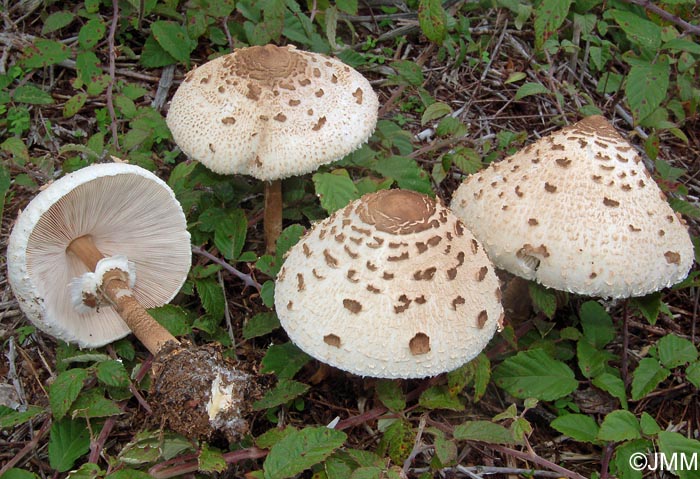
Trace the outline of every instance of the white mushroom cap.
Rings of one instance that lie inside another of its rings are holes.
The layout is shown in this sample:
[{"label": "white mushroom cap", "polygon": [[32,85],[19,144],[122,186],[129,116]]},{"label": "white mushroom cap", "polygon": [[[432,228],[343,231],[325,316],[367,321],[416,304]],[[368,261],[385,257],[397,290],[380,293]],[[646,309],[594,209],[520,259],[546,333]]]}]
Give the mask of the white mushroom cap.
[{"label": "white mushroom cap", "polygon": [[71,303],[71,282],[88,270],[74,255],[65,252],[72,239],[89,234],[98,248],[105,256],[124,255],[135,265],[137,277],[133,289],[135,297],[145,307],[155,307],[170,301],[182,286],[191,265],[191,248],[184,214],[171,189],[155,175],[139,167],[122,163],[94,164],[67,175],[51,184],[34,198],[19,217],[10,236],[8,247],[8,279],[23,311],[36,326],[60,339],[78,344],[82,347],[98,347],[127,335],[130,330],[116,312],[106,304],[90,312],[78,313]]},{"label": "white mushroom cap", "polygon": [[478,355],[485,347],[499,325],[503,312],[500,302],[499,282],[493,267],[479,243],[446,207],[425,195],[405,190],[386,190],[365,195],[317,224],[290,250],[278,275],[275,290],[275,306],[282,325],[293,342],[307,353],[328,364],[362,376],[416,378],[436,375],[456,368]]},{"label": "white mushroom cap", "polygon": [[466,178],[454,194],[451,207],[482,243],[496,265],[526,279],[535,280],[546,286],[585,295],[619,298],[644,295],[671,285],[685,278],[693,262],[693,247],[684,221],[670,208],[665,197],[649,174],[635,149],[602,116],[592,116],[539,140],[508,158]]},{"label": "white mushroom cap", "polygon": [[177,144],[188,156],[201,162],[214,172],[248,174],[262,180],[274,180],[315,171],[320,165],[340,159],[357,148],[369,138],[376,125],[378,110],[378,99],[370,84],[360,73],[336,59],[320,54],[301,51],[292,46],[281,47],[267,45],[242,48],[230,54],[215,59],[191,71],[173,96],[167,117],[167,123]]}]

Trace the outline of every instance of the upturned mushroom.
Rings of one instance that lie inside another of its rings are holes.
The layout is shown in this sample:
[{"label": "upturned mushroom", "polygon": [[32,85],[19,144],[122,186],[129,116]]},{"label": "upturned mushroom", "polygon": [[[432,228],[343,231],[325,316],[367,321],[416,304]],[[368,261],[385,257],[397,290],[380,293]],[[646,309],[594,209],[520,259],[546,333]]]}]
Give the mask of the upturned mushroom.
[{"label": "upturned mushroom", "polygon": [[[219,427],[232,436],[242,433],[246,426],[241,416],[246,376],[209,353],[205,355],[186,349],[144,309],[169,302],[176,295],[186,278],[191,264],[190,238],[184,214],[171,189],[158,177],[139,167],[122,163],[94,164],[70,174],[50,184],[33,199],[19,216],[10,236],[8,247],[8,280],[22,310],[30,321],[40,329],[60,339],[84,347],[99,347],[123,337],[132,332],[156,358],[156,364],[187,364],[188,368],[170,369],[170,373],[179,375],[176,381],[179,385],[197,383],[202,397],[171,399],[164,389],[170,378],[156,372],[152,397],[166,423],[189,436],[204,436]],[[202,399],[202,405],[193,407],[187,402],[193,399]],[[215,403],[207,404],[210,399],[220,397]]]},{"label": "upturned mushroom", "polygon": [[407,190],[386,190],[365,195],[312,227],[288,253],[276,280],[275,307],[281,323],[292,341],[304,351],[323,362],[358,375],[391,378],[416,378],[436,375],[456,368],[478,355],[487,344],[499,326],[502,317],[499,284],[492,265],[480,244],[445,206],[427,196]]},{"label": "upturned mushroom", "polygon": [[322,165],[340,159],[366,142],[377,124],[378,99],[368,81],[359,73],[339,60],[321,54],[297,50],[294,46],[265,45],[242,48],[204,64],[189,72],[173,96],[167,116],[167,122],[175,141],[186,155],[199,161],[214,172],[222,174],[247,174],[266,182],[264,221],[268,251],[272,251],[282,223],[281,179],[312,172]]},{"label": "upturned mushroom", "polygon": [[495,265],[525,279],[531,279],[551,288],[592,296],[619,298],[641,296],[674,284],[686,277],[694,260],[693,247],[684,220],[670,208],[665,196],[651,177],[633,146],[624,139],[603,116],[592,116],[540,139],[508,158],[466,178],[454,194],[450,207],[482,243]]}]

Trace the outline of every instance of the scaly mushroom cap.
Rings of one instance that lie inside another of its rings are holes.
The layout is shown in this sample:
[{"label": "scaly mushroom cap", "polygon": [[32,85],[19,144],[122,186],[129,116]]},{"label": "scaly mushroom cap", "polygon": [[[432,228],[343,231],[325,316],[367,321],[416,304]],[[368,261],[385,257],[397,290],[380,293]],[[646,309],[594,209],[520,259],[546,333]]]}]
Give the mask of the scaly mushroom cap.
[{"label": "scaly mushroom cap", "polygon": [[71,283],[88,270],[79,259],[65,251],[72,240],[89,234],[100,251],[106,256],[123,255],[136,267],[136,279],[133,289],[135,298],[145,307],[155,307],[171,301],[182,285],[191,265],[191,248],[184,214],[171,189],[155,175],[139,167],[121,163],[92,165],[67,175],[52,183],[32,200],[18,218],[10,236],[7,253],[8,279],[21,308],[31,322],[41,329],[64,341],[74,342],[83,347],[98,347],[125,336],[131,331],[109,304],[102,304],[98,309],[82,308],[80,314],[71,302]]},{"label": "scaly mushroom cap", "polygon": [[685,278],[693,262],[693,246],[683,221],[670,207],[633,147],[602,116],[592,116],[539,140],[508,158],[466,178],[454,194],[451,207],[480,241],[496,265],[526,279],[535,280],[546,286],[585,295],[620,298],[644,295],[671,285]]},{"label": "scaly mushroom cap", "polygon": [[313,171],[323,164],[342,158],[367,140],[375,128],[378,110],[378,99],[368,81],[358,72],[336,59],[315,53],[300,51],[292,46],[281,47],[267,45],[243,48],[209,62],[188,73],[184,81],[173,96],[167,118],[167,123],[177,144],[190,157],[199,161],[215,172],[225,174],[248,174],[262,180],[275,180]]},{"label": "scaly mushroom cap", "polygon": [[277,278],[275,290],[275,305],[281,323],[292,341],[307,353],[328,364],[362,376],[409,378],[432,376],[458,367],[476,356],[485,347],[499,325],[502,315],[499,285],[494,269],[479,243],[447,208],[429,197],[407,190],[387,190],[363,196],[314,226],[289,252]]}]

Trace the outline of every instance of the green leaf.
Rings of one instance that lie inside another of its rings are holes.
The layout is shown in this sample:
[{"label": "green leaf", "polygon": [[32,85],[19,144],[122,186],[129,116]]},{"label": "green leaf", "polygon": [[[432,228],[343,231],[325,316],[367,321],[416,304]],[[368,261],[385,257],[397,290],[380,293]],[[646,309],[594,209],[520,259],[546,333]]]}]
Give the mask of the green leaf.
[{"label": "green leaf", "polygon": [[54,103],[54,99],[50,94],[30,83],[18,87],[13,91],[12,97],[15,102],[21,103],[41,105],[48,105]]},{"label": "green leaf", "polygon": [[670,70],[668,59],[662,56],[655,63],[637,62],[631,67],[626,79],[625,88],[625,93],[636,123],[637,124],[657,109],[666,96],[669,84]]},{"label": "green leaf", "polygon": [[265,335],[280,327],[280,323],[277,315],[273,312],[263,312],[261,313],[257,313],[244,324],[242,333],[245,340],[246,340]]},{"label": "green leaf", "polygon": [[23,55],[20,61],[21,67],[29,69],[42,68],[42,67],[59,63],[71,57],[71,51],[67,46],[57,41],[42,39],[37,39],[33,44],[23,50]]},{"label": "green leaf", "polygon": [[214,278],[207,278],[200,280],[196,280],[195,283],[199,297],[206,312],[214,318],[214,319],[219,320],[223,318],[225,309],[226,308],[225,297],[221,286]]},{"label": "green leaf", "polygon": [[656,421],[650,414],[645,411],[643,411],[640,418],[640,424],[643,434],[650,436],[654,435],[661,431],[660,427]]},{"label": "green leaf", "polygon": [[32,419],[45,412],[44,408],[38,406],[30,405],[23,411],[17,411],[4,405],[0,405],[0,429],[8,429],[24,423]]},{"label": "green leaf", "polygon": [[667,461],[673,460],[674,456],[677,464],[675,472],[681,479],[696,479],[700,478],[700,441],[694,439],[690,439],[676,432],[662,431],[658,433],[658,443],[659,451],[664,454]]},{"label": "green leaf", "polygon": [[276,344],[269,347],[262,361],[260,371],[262,373],[275,373],[279,379],[291,379],[307,362],[311,360],[311,357],[305,353],[291,342],[280,344]]},{"label": "green leaf", "polygon": [[616,332],[611,317],[599,303],[595,301],[587,301],[580,306],[580,314],[581,324],[584,335],[592,345],[600,350],[616,337]]},{"label": "green leaf", "polygon": [[660,293],[654,293],[641,297],[636,297],[631,299],[630,304],[641,312],[650,324],[654,325],[658,317],[662,303]]},{"label": "green leaf", "polygon": [[285,379],[281,379],[273,389],[267,391],[264,396],[253,404],[253,410],[258,411],[285,404],[289,401],[305,393],[311,386],[293,380]]},{"label": "green leaf", "polygon": [[73,116],[79,112],[86,102],[88,97],[86,93],[80,92],[73,96],[65,102],[63,109],[63,118],[69,118]]},{"label": "green leaf", "polygon": [[317,173],[313,175],[312,179],[314,183],[316,194],[320,201],[322,207],[330,214],[344,207],[351,201],[360,197],[359,192],[356,186],[345,169],[337,169],[330,173]]},{"label": "green leaf", "polygon": [[79,29],[78,40],[80,47],[84,50],[89,50],[94,48],[104,36],[106,31],[106,27],[103,21],[98,18],[93,18],[89,20]]},{"label": "green leaf", "polygon": [[242,209],[238,208],[227,212],[227,215],[216,224],[214,231],[214,243],[224,257],[229,260],[236,260],[240,255],[245,243],[248,224],[244,213]]},{"label": "green leaf", "polygon": [[421,393],[419,400],[419,405],[427,409],[446,409],[456,411],[464,411],[465,405],[460,401],[458,396],[453,396],[445,385],[437,385],[429,388]]},{"label": "green leaf", "polygon": [[429,105],[425,110],[422,115],[421,120],[421,127],[428,123],[436,119],[452,113],[452,108],[448,104],[441,102],[436,102]]},{"label": "green leaf", "polygon": [[10,173],[4,164],[0,164],[0,217],[2,217],[4,209],[5,201],[6,194],[10,187],[11,183],[11,177]]},{"label": "green leaf", "polygon": [[607,392],[619,400],[621,405],[624,409],[628,409],[627,399],[625,385],[621,378],[610,373],[605,372],[592,379],[592,384],[602,390]]},{"label": "green leaf", "polygon": [[535,45],[538,50],[541,49],[544,43],[550,35],[554,34],[563,23],[568,13],[572,0],[543,0],[537,7],[534,12]]},{"label": "green leaf", "polygon": [[671,369],[685,364],[694,362],[698,357],[698,351],[694,344],[689,340],[672,334],[668,334],[660,339],[657,344],[660,363],[667,368]]},{"label": "green leaf", "polygon": [[206,442],[203,442],[197,459],[199,471],[210,473],[220,473],[226,470],[227,464],[220,450],[210,447]]},{"label": "green leaf", "polygon": [[185,28],[173,22],[159,20],[151,23],[151,31],[154,38],[162,48],[166,52],[176,60],[183,63],[189,68],[190,60],[190,54],[194,47],[193,42],[191,41]]},{"label": "green leaf", "polygon": [[447,33],[447,14],[443,8],[441,0],[419,0],[418,11],[418,19],[421,30],[428,40],[439,45],[441,45]]},{"label": "green leaf", "polygon": [[605,416],[598,433],[598,439],[605,441],[612,441],[614,442],[641,438],[641,431],[639,423],[633,413],[625,410],[615,410]]},{"label": "green leaf", "polygon": [[283,262],[284,256],[290,248],[296,244],[303,235],[305,231],[304,227],[298,224],[293,224],[283,230],[277,240],[276,245],[276,257],[280,266]]},{"label": "green leaf", "polygon": [[96,375],[99,381],[108,386],[122,388],[129,387],[129,376],[124,366],[120,361],[114,360],[108,360],[97,364],[96,369]]},{"label": "green leaf", "polygon": [[187,310],[173,304],[166,304],[159,307],[149,309],[148,311],[151,316],[174,336],[184,336],[192,333],[192,319]]},{"label": "green leaf", "polygon": [[528,284],[528,292],[535,308],[545,314],[549,319],[553,318],[556,312],[557,302],[556,291],[541,285],[531,280]]},{"label": "green leaf", "polygon": [[391,67],[394,68],[397,74],[397,78],[394,79],[396,83],[411,86],[420,86],[425,80],[423,75],[421,66],[410,60],[398,60],[391,63]]},{"label": "green leaf", "polygon": [[480,441],[492,444],[516,444],[517,442],[510,431],[506,428],[498,424],[493,423],[489,421],[479,420],[474,421],[469,421],[455,426],[453,433],[453,437],[458,440],[471,440]]},{"label": "green leaf", "polygon": [[700,361],[696,361],[688,366],[685,371],[686,379],[689,382],[697,388],[700,388]]},{"label": "green leaf", "polygon": [[142,65],[147,68],[157,68],[177,63],[177,60],[171,55],[163,49],[151,34],[145,41],[139,60]]},{"label": "green leaf", "polygon": [[294,431],[273,446],[263,464],[264,475],[265,479],[282,479],[294,476],[322,461],[344,444],[347,437],[345,433],[324,427],[309,427],[298,431]]},{"label": "green leaf", "polygon": [[49,387],[49,403],[55,419],[61,419],[68,411],[75,400],[79,395],[85,381],[88,377],[88,373],[87,369],[75,368],[63,372],[57,376],[53,383]]},{"label": "green leaf", "polygon": [[24,470],[16,468],[10,468],[4,473],[0,477],[2,479],[38,479],[37,475],[31,472]]},{"label": "green leaf", "polygon": [[444,434],[440,431],[436,431],[433,445],[434,445],[435,454],[440,461],[441,465],[448,466],[454,463],[457,458],[458,453],[458,449],[455,441],[446,438]]},{"label": "green leaf", "polygon": [[583,414],[567,414],[557,418],[551,422],[551,427],[577,441],[582,442],[595,443],[599,430],[597,422],[590,416]]},{"label": "green leaf", "polygon": [[93,388],[83,392],[79,396],[72,405],[73,410],[72,415],[73,418],[83,418],[88,419],[106,417],[118,415],[123,413],[114,401],[104,397],[104,393],[102,390]]},{"label": "green leaf", "polygon": [[76,460],[83,455],[88,452],[90,444],[90,435],[89,430],[86,426],[85,421],[65,418],[52,423],[48,447],[49,462],[51,467],[59,472],[65,472],[72,468]]},{"label": "green leaf", "polygon": [[642,358],[634,371],[631,386],[631,396],[633,400],[638,400],[645,396],[656,388],[658,384],[669,376],[670,371],[661,366],[657,360],[653,358]]},{"label": "green leaf", "polygon": [[373,169],[384,176],[395,180],[400,188],[407,189],[433,196],[434,194],[428,173],[422,168],[418,164],[414,159],[402,156],[391,156],[379,159]]},{"label": "green leaf", "polygon": [[652,22],[641,17],[637,14],[629,11],[617,10],[610,10],[608,13],[622,29],[630,40],[650,52],[656,52],[661,44],[661,27]]},{"label": "green leaf", "polygon": [[495,383],[515,397],[524,399],[531,398],[548,401],[560,398],[573,392],[578,386],[578,382],[575,378],[572,370],[564,363],[554,359],[542,349],[535,349],[520,352],[516,355],[507,359],[495,368],[493,375]]},{"label": "green leaf", "polygon": [[399,382],[395,380],[387,379],[381,379],[376,382],[375,391],[378,398],[386,407],[395,412],[400,412],[404,410],[406,406],[406,399]]},{"label": "green leaf", "polygon": [[402,464],[408,457],[412,449],[415,442],[415,434],[410,424],[404,420],[397,420],[389,419],[390,423],[383,431],[383,435],[378,448],[378,453],[388,455],[391,460],[396,464]]},{"label": "green leaf", "polygon": [[170,459],[183,452],[192,450],[192,442],[183,436],[167,431],[158,430],[154,431],[143,431],[136,433],[135,437],[127,444],[123,448],[119,453],[118,458],[120,462],[130,465],[139,465],[154,462],[162,458],[166,460]]},{"label": "green leaf", "polygon": [[520,100],[525,97],[540,94],[551,94],[551,91],[543,85],[539,83],[527,82],[520,86],[517,91],[515,95],[514,100]]},{"label": "green leaf", "polygon": [[341,11],[350,15],[356,15],[358,11],[358,0],[337,0],[335,3],[337,8]]},{"label": "green leaf", "polygon": [[614,470],[618,479],[642,479],[642,471],[639,470],[639,465],[635,466],[634,458],[641,454],[646,456],[647,452],[651,449],[652,445],[651,441],[639,439],[625,442],[616,447],[611,464],[614,465]]},{"label": "green leaf", "polygon": [[46,35],[53,32],[61,29],[69,25],[73,20],[76,16],[72,12],[66,11],[58,11],[51,14],[44,20],[41,32],[42,35]]},{"label": "green leaf", "polygon": [[584,338],[577,342],[577,355],[579,367],[583,375],[587,378],[598,376],[604,372],[608,362],[616,357],[607,351],[602,351],[597,349],[593,346]]}]

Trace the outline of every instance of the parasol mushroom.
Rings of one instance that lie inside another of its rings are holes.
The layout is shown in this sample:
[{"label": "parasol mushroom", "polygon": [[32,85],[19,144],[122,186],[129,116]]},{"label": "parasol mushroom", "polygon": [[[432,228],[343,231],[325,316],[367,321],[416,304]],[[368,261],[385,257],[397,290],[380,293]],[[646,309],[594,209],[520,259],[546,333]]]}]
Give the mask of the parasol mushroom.
[{"label": "parasol mushroom", "polygon": [[297,50],[294,46],[265,45],[242,48],[213,60],[189,72],[173,97],[167,116],[167,123],[177,144],[190,157],[199,161],[214,172],[222,174],[247,174],[266,182],[264,221],[267,250],[272,251],[282,226],[281,179],[314,171],[321,165],[340,159],[366,142],[377,124],[378,99],[368,81],[359,73],[339,60],[321,54]]}]

